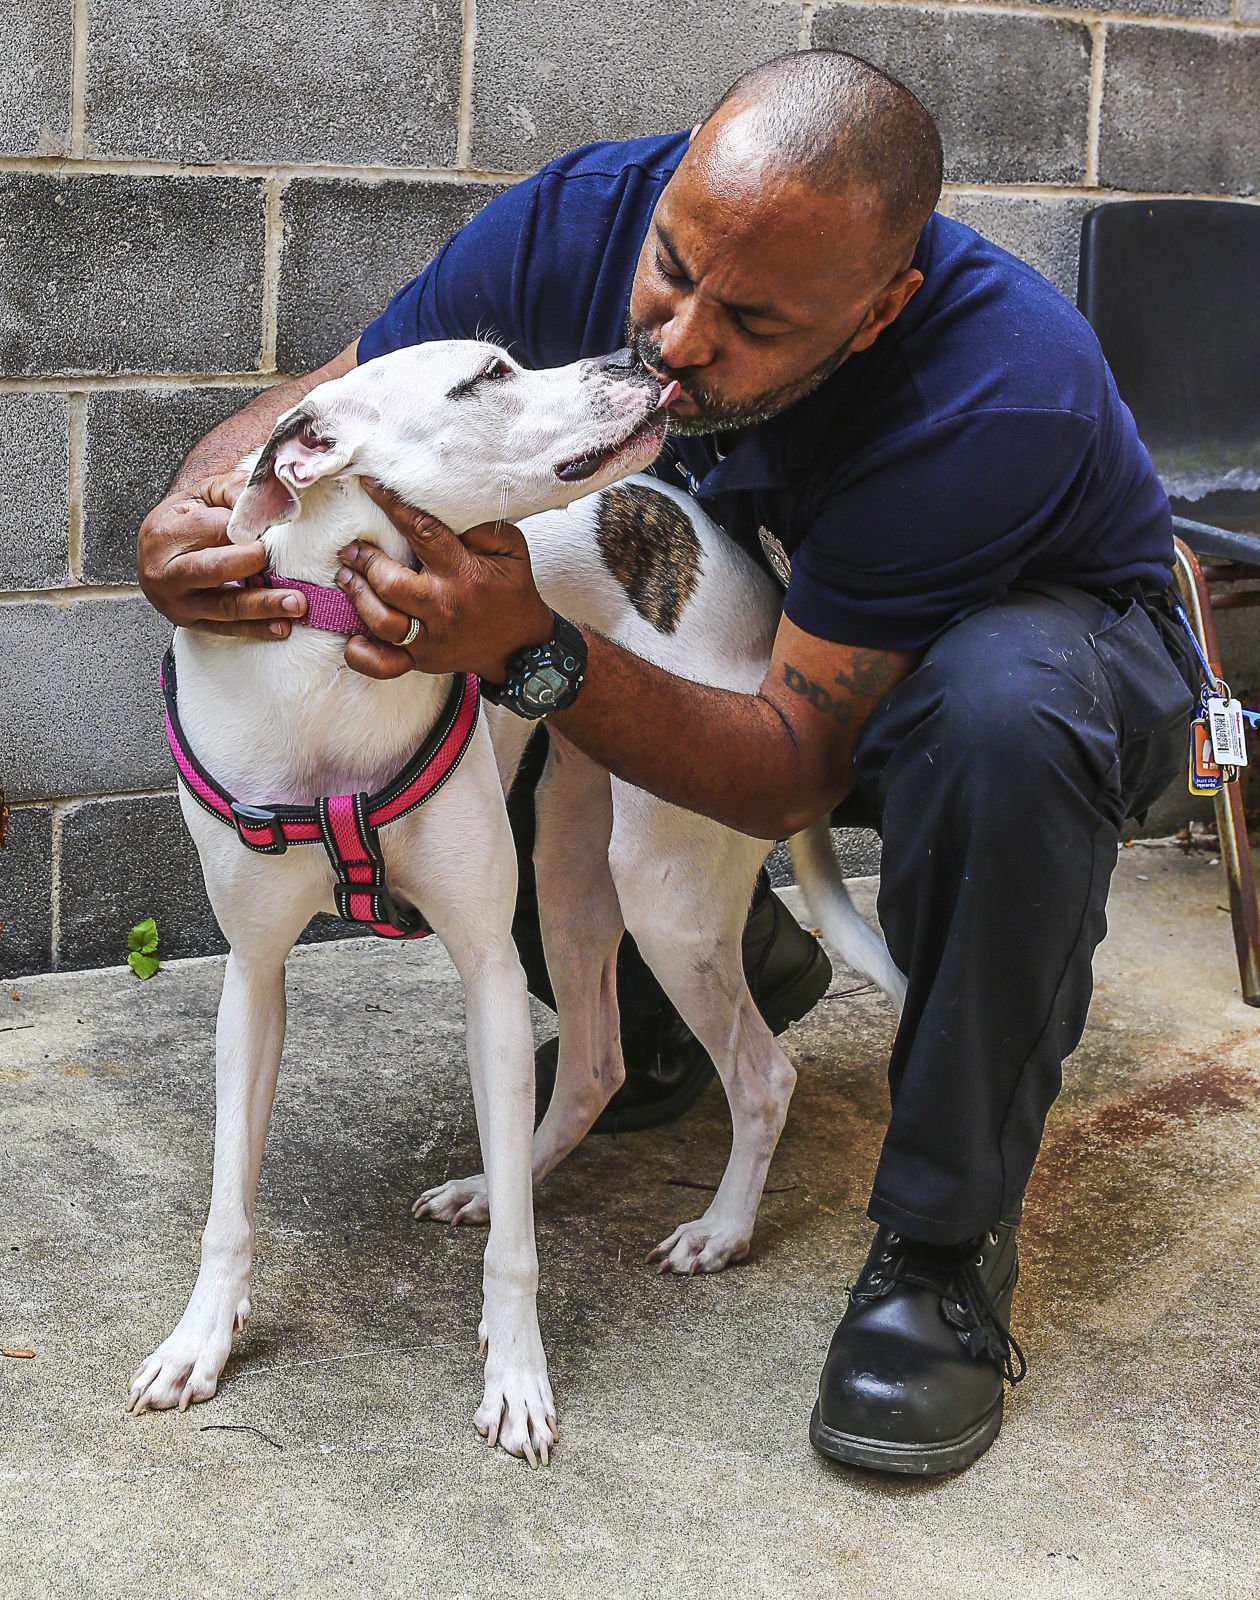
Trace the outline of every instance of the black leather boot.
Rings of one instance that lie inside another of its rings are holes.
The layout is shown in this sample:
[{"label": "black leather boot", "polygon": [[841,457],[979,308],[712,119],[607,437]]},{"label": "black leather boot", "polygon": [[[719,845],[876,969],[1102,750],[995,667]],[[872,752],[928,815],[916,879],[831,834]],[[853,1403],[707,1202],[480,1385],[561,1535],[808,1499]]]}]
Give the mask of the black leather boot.
[{"label": "black leather boot", "polygon": [[[606,1134],[639,1130],[673,1120],[688,1110],[716,1075],[709,1056],[667,1001],[657,1013],[635,1025],[631,1018],[623,1019],[623,1053],[627,1079],[593,1125],[592,1132]],[[771,889],[764,869],[758,877],[743,938],[744,967],[752,997],[775,1036],[808,1013],[827,990],[833,973],[829,959],[816,938],[803,929]],[[552,1038],[536,1052],[536,1118],[540,1121],[554,1089],[559,1042]]]},{"label": "black leather boot", "polygon": [[1007,1325],[1018,1273],[1014,1217],[977,1239],[950,1248],[917,1244],[881,1226],[829,1348],[810,1425],[810,1441],[823,1455],[848,1464],[898,1473],[940,1474],[965,1468],[989,1447],[1001,1428],[1005,1383],[1017,1384],[1027,1371],[1023,1354]]}]

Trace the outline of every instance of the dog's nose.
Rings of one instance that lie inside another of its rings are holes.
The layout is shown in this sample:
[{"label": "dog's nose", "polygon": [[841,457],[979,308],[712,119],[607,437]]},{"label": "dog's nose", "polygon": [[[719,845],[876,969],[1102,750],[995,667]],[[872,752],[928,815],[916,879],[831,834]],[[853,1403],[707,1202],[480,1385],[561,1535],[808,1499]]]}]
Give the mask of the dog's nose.
[{"label": "dog's nose", "polygon": [[642,374],[643,370],[630,347],[626,346],[595,362],[596,369],[609,377],[628,379],[637,374]]},{"label": "dog's nose", "polygon": [[593,362],[593,371],[602,377],[635,385],[640,385],[650,390],[658,398],[663,391],[664,383],[646,367],[633,349],[627,346]]}]

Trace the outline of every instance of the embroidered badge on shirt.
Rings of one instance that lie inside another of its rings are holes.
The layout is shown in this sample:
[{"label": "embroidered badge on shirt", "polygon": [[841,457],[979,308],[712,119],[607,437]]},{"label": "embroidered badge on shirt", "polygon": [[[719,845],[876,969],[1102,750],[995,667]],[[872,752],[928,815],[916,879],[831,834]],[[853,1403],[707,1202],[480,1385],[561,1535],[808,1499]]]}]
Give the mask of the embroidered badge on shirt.
[{"label": "embroidered badge on shirt", "polygon": [[791,561],[780,541],[765,525],[759,527],[758,534],[767,561],[782,584],[787,587],[791,574]]}]

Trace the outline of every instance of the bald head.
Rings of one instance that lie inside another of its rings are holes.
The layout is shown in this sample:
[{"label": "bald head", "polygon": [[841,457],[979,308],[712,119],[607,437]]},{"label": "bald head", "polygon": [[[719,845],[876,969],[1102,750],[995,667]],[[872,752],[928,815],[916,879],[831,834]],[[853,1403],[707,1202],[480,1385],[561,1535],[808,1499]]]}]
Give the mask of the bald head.
[{"label": "bald head", "polygon": [[929,113],[906,87],[863,59],[839,51],[809,50],[783,55],[747,71],[729,88],[702,124],[695,142],[695,155],[727,164],[733,160],[764,181],[777,175],[876,210],[877,272],[893,273],[907,266],[920,233],[940,197],[943,154],[939,134]]}]

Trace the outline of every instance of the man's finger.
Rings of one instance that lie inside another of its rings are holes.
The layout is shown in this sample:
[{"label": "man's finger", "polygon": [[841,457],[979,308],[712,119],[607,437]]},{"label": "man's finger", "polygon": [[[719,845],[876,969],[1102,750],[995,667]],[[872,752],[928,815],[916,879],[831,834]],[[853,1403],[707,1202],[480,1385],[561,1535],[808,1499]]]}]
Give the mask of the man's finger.
[{"label": "man's finger", "polygon": [[340,571],[349,571],[359,576],[376,596],[387,605],[408,616],[416,615],[424,604],[432,598],[433,584],[429,576],[398,563],[371,544],[354,542],[341,552],[345,567],[338,572],[338,582],[344,587]]},{"label": "man's finger", "polygon": [[459,538],[444,524],[427,513],[410,506],[395,493],[368,476],[359,480],[368,494],[386,514],[407,540],[425,567],[441,575],[454,575],[466,564],[467,554]]},{"label": "man's finger", "polygon": [[355,670],[369,677],[382,680],[397,678],[412,670],[415,664],[406,650],[376,640],[359,636],[350,639],[345,647],[344,656],[347,664]]},{"label": "man's finger", "polygon": [[338,586],[351,600],[367,628],[379,639],[397,643],[407,633],[412,621],[412,615],[386,603],[362,576],[348,567],[341,567],[337,574]]},{"label": "man's finger", "polygon": [[177,569],[180,581],[191,587],[214,588],[228,582],[239,581],[263,571],[267,563],[267,552],[260,540],[245,544],[228,544],[194,548],[172,554],[164,565],[173,572]]},{"label": "man's finger", "polygon": [[289,637],[291,630],[291,622],[274,620],[269,622],[261,621],[224,622],[198,621],[180,624],[182,628],[223,636],[273,641]]},{"label": "man's finger", "polygon": [[197,618],[204,621],[235,623],[285,619],[292,620],[303,615],[306,609],[306,599],[300,592],[281,589],[228,587],[208,590],[196,595]]},{"label": "man's finger", "polygon": [[467,550],[477,555],[494,556],[518,556],[528,561],[528,548],[524,537],[519,528],[510,522],[482,523],[468,529],[461,537],[461,541]]}]

